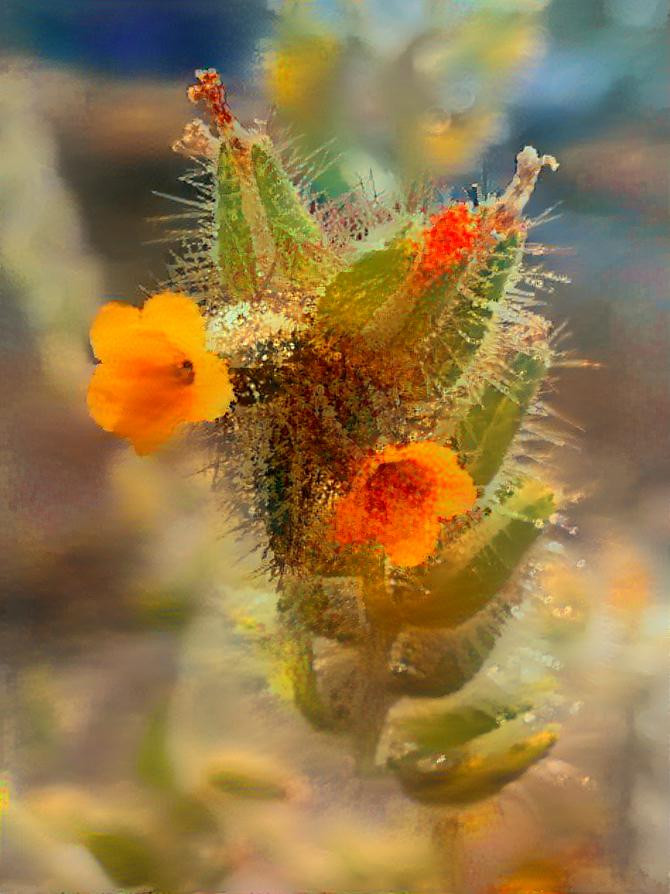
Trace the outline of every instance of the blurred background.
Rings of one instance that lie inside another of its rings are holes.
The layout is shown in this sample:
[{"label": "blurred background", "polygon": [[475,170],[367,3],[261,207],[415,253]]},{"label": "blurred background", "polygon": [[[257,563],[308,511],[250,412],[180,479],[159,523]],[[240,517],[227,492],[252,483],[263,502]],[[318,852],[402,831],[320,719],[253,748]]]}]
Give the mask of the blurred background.
[{"label": "blurred background", "polygon": [[[553,404],[571,443],[561,454],[561,474],[576,499],[565,520],[576,565],[585,569],[582,624],[560,659],[576,709],[544,782],[545,794],[508,795],[509,824],[488,818],[473,855],[473,892],[488,891],[497,871],[531,859],[521,844],[580,870],[577,892],[663,891],[667,878],[667,595],[670,524],[670,297],[668,293],[668,8],[666,0],[317,0],[284,4],[266,0],[5,0],[0,9],[0,293],[2,297],[2,548],[0,766],[0,879],[15,890],[99,889],[155,881],[153,865],[165,866],[164,884],[192,890],[226,881],[226,890],[431,888],[422,845],[403,834],[405,875],[390,872],[400,846],[373,811],[342,783],[347,764],[281,709],[282,681],[268,681],[266,640],[272,624],[269,588],[245,575],[252,563],[225,532],[196,448],[180,443],[145,461],[97,429],[85,412],[85,394],[91,366],[87,329],[97,306],[110,299],[137,301],[163,276],[170,249],[156,219],[182,209],[156,193],[187,196],[186,161],[169,149],[193,114],[184,93],[196,67],[218,68],[241,121],[269,118],[292,130],[307,153],[327,143],[333,164],[318,173],[318,188],[335,195],[362,180],[389,191],[428,171],[445,193],[460,199],[473,181],[492,191],[506,185],[517,151],[528,143],[559,158],[560,170],[542,178],[529,212],[547,215],[532,237],[556,250],[536,262],[557,274],[540,296],[548,316],[565,327],[563,344],[570,357],[595,364],[557,368]],[[255,811],[228,791],[188,800],[222,747],[233,770],[261,788]],[[568,809],[557,831],[531,803],[553,803],[552,786],[571,802],[570,779],[588,779],[585,807]],[[85,812],[78,799],[104,824],[83,843],[72,814]],[[163,807],[169,788],[171,808],[200,812],[166,822]],[[163,853],[185,852],[174,873]],[[155,777],[164,764],[171,783]]]}]

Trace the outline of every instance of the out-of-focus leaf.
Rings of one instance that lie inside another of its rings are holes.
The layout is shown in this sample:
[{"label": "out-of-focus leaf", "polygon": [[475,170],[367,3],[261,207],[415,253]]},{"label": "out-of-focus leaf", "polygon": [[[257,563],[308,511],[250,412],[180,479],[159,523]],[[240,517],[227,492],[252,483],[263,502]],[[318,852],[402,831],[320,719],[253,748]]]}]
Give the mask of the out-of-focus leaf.
[{"label": "out-of-focus leaf", "polygon": [[294,700],[296,705],[306,719],[317,729],[329,730],[333,728],[335,724],[331,715],[319,692],[317,679],[313,664],[314,659],[311,645],[305,643],[296,653],[291,663],[290,673],[293,684]]},{"label": "out-of-focus leaf", "polygon": [[140,779],[147,784],[162,789],[173,789],[175,784],[174,771],[167,751],[167,736],[168,714],[167,705],[161,705],[149,718],[144,735],[141,741],[137,761],[137,769]]},{"label": "out-of-focus leaf", "polygon": [[365,606],[361,591],[361,578],[352,576],[326,577],[315,576],[314,578],[292,582],[290,586],[284,586],[278,608],[282,611],[292,611],[311,632],[324,637],[346,641],[358,639],[363,635],[366,628]]},{"label": "out-of-focus leaf", "polygon": [[484,486],[492,479],[501,466],[510,445],[520,426],[521,421],[546,372],[546,365],[540,358],[526,354],[519,353],[510,365],[511,381],[505,392],[493,385],[486,386],[479,402],[472,407],[457,429],[456,436],[459,452],[465,459],[465,466],[476,485]]},{"label": "out-of-focus leaf", "polygon": [[463,622],[487,605],[509,580],[527,550],[537,538],[545,523],[555,510],[554,496],[547,486],[533,479],[524,479],[515,491],[495,507],[489,516],[467,532],[437,561],[415,576],[415,587],[402,602],[399,609],[409,623],[425,626],[454,626]]},{"label": "out-of-focus leaf", "polygon": [[133,602],[135,609],[134,621],[140,626],[148,627],[154,630],[159,629],[178,630],[183,628],[193,616],[197,607],[193,598],[192,588],[176,584],[170,587],[141,588],[134,597]]},{"label": "out-of-focus leaf", "polygon": [[[276,31],[265,60],[267,90],[277,108],[278,119],[303,137],[306,150],[313,151],[333,139],[338,155],[333,171],[352,188],[361,173],[372,168],[379,183],[387,183],[392,169],[403,183],[423,173],[451,180],[456,173],[476,168],[479,154],[499,133],[501,113],[514,72],[526,68],[530,54],[540,47],[537,11],[544,1],[500,4],[376,4],[374,16],[368,3],[336,3],[282,3]],[[355,73],[355,89],[343,89]],[[468,100],[464,109],[463,93],[466,83]]]},{"label": "out-of-focus leaf", "polygon": [[221,757],[211,764],[207,771],[206,778],[208,785],[218,792],[237,798],[257,800],[284,800],[288,795],[288,788],[285,776],[277,768],[261,766],[243,756]]},{"label": "out-of-focus leaf", "polygon": [[487,754],[480,754],[469,748],[457,749],[428,758],[420,754],[412,754],[391,763],[406,793],[419,802],[430,804],[469,804],[497,794],[502,788],[522,775],[535,763],[542,759],[556,743],[557,733],[548,729],[531,736],[505,749]]},{"label": "out-of-focus leaf", "polygon": [[[11,809],[2,817],[3,831],[3,872],[17,860],[27,866],[35,884],[28,886],[34,889],[43,886],[44,879],[49,879],[54,890],[65,891],[106,891],[109,887],[109,878],[100,865],[84,847],[53,833],[53,829],[48,818],[35,813],[17,799],[11,805]],[[4,889],[9,890],[9,885],[5,881]]]},{"label": "out-of-focus leaf", "polygon": [[202,797],[175,791],[165,802],[162,816],[171,830],[175,830],[184,835],[214,835],[220,832],[220,825]]},{"label": "out-of-focus leaf", "polygon": [[101,865],[116,884],[133,887],[149,884],[154,886],[162,876],[160,858],[144,835],[136,831],[122,827],[88,829],[82,836],[82,842]]}]

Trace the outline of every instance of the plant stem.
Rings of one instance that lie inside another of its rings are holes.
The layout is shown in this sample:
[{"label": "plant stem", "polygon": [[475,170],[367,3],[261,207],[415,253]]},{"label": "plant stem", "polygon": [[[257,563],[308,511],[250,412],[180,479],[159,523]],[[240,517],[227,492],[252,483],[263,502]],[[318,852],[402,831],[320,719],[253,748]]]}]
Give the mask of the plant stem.
[{"label": "plant stem", "polygon": [[375,760],[380,738],[388,711],[395,698],[387,691],[388,669],[387,671],[388,639],[377,631],[371,631],[368,639],[362,648],[360,671],[365,675],[365,684],[362,689],[358,710],[358,717],[354,733],[357,768],[364,775],[372,775],[375,771]]}]

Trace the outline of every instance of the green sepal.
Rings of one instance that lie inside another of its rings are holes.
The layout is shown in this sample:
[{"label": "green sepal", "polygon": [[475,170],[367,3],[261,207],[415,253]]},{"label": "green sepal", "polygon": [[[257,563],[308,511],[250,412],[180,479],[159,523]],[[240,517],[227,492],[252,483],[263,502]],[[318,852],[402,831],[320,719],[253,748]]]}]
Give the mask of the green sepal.
[{"label": "green sepal", "polygon": [[471,804],[497,794],[501,789],[521,776],[534,764],[546,756],[557,740],[555,730],[547,729],[522,740],[509,747],[483,754],[472,748],[458,748],[427,758],[420,753],[413,753],[389,763],[397,775],[405,792],[414,799],[422,803],[436,805],[460,805]]},{"label": "green sepal", "polygon": [[502,239],[494,249],[483,268],[467,277],[464,288],[457,292],[452,303],[445,316],[444,330],[441,341],[436,347],[433,361],[436,378],[444,388],[454,385],[473,360],[490,329],[496,307],[505,297],[513,275],[517,270],[522,254],[520,236],[513,234]]},{"label": "green sepal", "polygon": [[415,574],[413,587],[399,608],[409,623],[421,626],[452,627],[462,623],[486,606],[509,580],[526,552],[539,535],[545,523],[555,511],[554,495],[547,486],[535,479],[525,479],[492,509],[491,513],[448,548],[438,560]]},{"label": "green sepal", "polygon": [[229,142],[222,142],[218,163],[215,212],[215,253],[223,287],[236,299],[247,298],[255,293],[257,285],[257,261],[255,253],[252,231],[244,212],[241,178],[234,156],[235,149]]},{"label": "green sepal", "polygon": [[265,212],[268,227],[274,243],[277,262],[286,275],[292,278],[297,274],[320,277],[324,254],[321,231],[317,223],[304,206],[298,191],[270,149],[255,143],[251,150],[251,161],[259,197]]},{"label": "green sepal", "polygon": [[347,269],[340,272],[328,285],[318,307],[318,316],[327,328],[354,335],[359,334],[380,308],[404,286],[413,263],[413,257],[411,245],[404,230],[382,248],[368,251],[355,260]]},{"label": "green sepal", "polygon": [[511,444],[520,427],[523,416],[535,396],[547,369],[546,363],[539,357],[519,352],[510,365],[510,383],[504,392],[494,385],[486,386],[480,400],[471,408],[456,430],[455,439],[460,456],[464,459],[464,464],[477,486],[486,486],[500,469]]}]

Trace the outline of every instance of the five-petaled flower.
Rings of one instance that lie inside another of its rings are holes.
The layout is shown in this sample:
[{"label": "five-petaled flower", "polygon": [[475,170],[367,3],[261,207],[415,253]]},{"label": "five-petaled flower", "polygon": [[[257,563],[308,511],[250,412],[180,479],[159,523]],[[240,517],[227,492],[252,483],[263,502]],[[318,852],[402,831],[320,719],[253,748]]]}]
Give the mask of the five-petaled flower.
[{"label": "five-petaled flower", "polygon": [[392,564],[410,567],[422,564],[434,551],[438,541],[441,523],[465,512],[471,508],[477,497],[476,488],[468,472],[460,467],[455,452],[430,440],[401,445],[389,445],[365,459],[353,479],[350,489],[336,504],[333,526],[334,539],[341,545],[375,542],[383,546]]},{"label": "five-petaled flower", "polygon": [[150,453],[167,440],[180,423],[213,420],[226,412],[234,396],[226,362],[205,348],[205,322],[196,304],[186,295],[165,291],[148,299],[142,309],[119,302],[109,302],[101,308],[92,324],[90,336],[94,353],[101,362],[96,366],[88,391],[88,405],[91,416],[103,429],[130,440],[138,454]]}]

